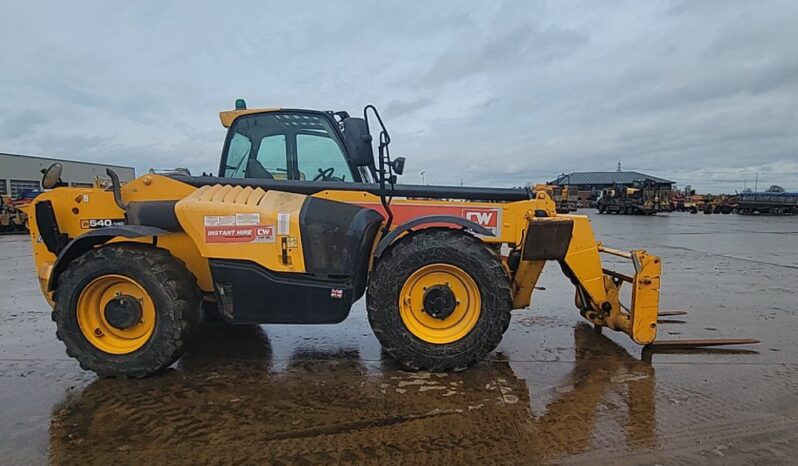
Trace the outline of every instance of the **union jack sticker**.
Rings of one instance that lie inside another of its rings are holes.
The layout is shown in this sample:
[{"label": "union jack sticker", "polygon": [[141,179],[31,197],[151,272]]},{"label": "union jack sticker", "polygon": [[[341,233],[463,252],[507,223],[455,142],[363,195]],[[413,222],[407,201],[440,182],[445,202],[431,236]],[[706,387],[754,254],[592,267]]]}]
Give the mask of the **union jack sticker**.
[{"label": "union jack sticker", "polygon": [[332,298],[341,299],[343,296],[343,290],[341,289],[331,289],[330,296]]}]

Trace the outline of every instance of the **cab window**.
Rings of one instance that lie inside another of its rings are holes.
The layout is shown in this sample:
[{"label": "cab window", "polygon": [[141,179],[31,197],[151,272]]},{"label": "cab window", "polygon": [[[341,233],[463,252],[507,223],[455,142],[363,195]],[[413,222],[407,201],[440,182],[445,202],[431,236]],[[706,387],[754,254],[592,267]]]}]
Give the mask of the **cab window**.
[{"label": "cab window", "polygon": [[226,151],[222,158],[223,164],[220,171],[225,177],[288,180],[311,180],[360,181],[353,175],[338,137],[329,120],[322,115],[296,112],[272,112],[242,116],[236,119],[231,128]]},{"label": "cab window", "polygon": [[272,174],[275,179],[287,179],[288,168],[287,165],[287,155],[285,139],[285,135],[280,134],[271,136],[264,137],[260,142],[258,152],[255,157],[262,167]]},{"label": "cab window", "polygon": [[300,175],[307,179],[320,179],[340,181],[352,181],[353,179],[351,171],[344,157],[343,152],[336,141],[326,135],[318,134],[297,134],[297,159]]},{"label": "cab window", "polygon": [[234,132],[229,144],[227,153],[226,164],[224,172],[224,177],[243,178],[245,174],[246,162],[249,156],[252,146],[250,139],[242,134]]}]

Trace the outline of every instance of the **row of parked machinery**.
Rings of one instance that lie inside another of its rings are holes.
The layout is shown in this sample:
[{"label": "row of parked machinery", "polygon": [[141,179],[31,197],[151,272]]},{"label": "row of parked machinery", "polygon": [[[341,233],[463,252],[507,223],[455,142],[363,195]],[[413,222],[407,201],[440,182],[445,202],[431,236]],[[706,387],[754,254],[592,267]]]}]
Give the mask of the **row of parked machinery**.
[{"label": "row of parked machinery", "polygon": [[732,214],[789,215],[798,214],[798,193],[780,192],[749,192],[727,195],[697,194],[689,188],[685,191],[673,191],[650,180],[635,181],[631,186],[619,183],[603,189],[594,200],[582,202],[576,190],[567,186],[540,184],[534,186],[534,191],[545,191],[555,203],[558,213],[571,213],[576,211],[578,207],[595,207],[600,214],[652,215],[661,212],[687,212],[695,214],[702,212],[706,214]]},{"label": "row of parked machinery", "polygon": [[634,181],[632,186],[619,184],[603,189],[595,204],[599,213],[603,214],[608,213],[653,215],[659,212],[669,212],[675,210],[671,198],[671,191],[662,188],[652,180]]},{"label": "row of parked machinery", "polygon": [[28,231],[28,217],[23,207],[29,204],[32,198],[22,196],[15,198],[8,196],[0,196],[0,231]]},{"label": "row of parked machinery", "polygon": [[733,213],[746,215],[755,214],[780,216],[798,214],[798,193],[776,192],[750,192],[731,195],[700,195],[678,196],[674,198],[675,211],[695,213],[702,212],[706,214],[729,214]]}]

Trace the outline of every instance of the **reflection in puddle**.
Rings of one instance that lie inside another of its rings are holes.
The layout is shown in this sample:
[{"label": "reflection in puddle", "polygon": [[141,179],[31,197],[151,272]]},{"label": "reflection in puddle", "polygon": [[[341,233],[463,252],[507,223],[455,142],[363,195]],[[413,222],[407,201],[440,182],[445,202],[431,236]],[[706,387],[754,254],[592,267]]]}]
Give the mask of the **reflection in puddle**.
[{"label": "reflection in puddle", "polygon": [[559,381],[539,415],[531,408],[528,381],[535,382],[539,371],[550,363],[535,363],[516,370],[507,362],[482,362],[466,372],[441,374],[401,372],[389,357],[377,362],[362,361],[356,348],[331,351],[296,350],[288,361],[273,362],[269,340],[261,327],[232,327],[217,325],[205,328],[204,345],[185,355],[178,367],[162,375],[142,380],[97,380],[80,392],[72,395],[53,412],[50,429],[52,463],[128,462],[133,463],[301,463],[413,461],[444,463],[513,463],[555,459],[577,454],[619,434],[631,448],[655,448],[654,371],[649,364],[636,360],[609,340],[582,325],[574,329],[576,360],[569,373]]}]

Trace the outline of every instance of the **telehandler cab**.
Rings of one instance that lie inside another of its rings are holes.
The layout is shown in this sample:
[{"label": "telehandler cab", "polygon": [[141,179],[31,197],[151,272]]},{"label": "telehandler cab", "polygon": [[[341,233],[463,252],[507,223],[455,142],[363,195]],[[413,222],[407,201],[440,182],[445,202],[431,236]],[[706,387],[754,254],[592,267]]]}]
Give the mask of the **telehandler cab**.
[{"label": "telehandler cab", "polygon": [[[509,324],[511,310],[525,308],[546,261],[557,261],[575,288],[575,305],[592,324],[625,332],[638,344],[650,344],[656,336],[661,260],[641,250],[626,252],[605,248],[595,239],[587,216],[558,214],[551,198],[543,190],[404,185],[396,183],[405,159],[389,157],[390,136],[374,106],[366,106],[362,119],[343,112],[249,108],[239,99],[234,110],[219,113],[223,125],[228,128],[217,176],[191,176],[183,172],[148,173],[123,185],[111,169],[108,187],[82,188],[62,186],[57,163],[44,174],[43,185],[49,189],[34,200],[30,226],[37,271],[43,293],[52,306],[58,337],[82,367],[104,376],[145,376],[175,363],[206,312],[217,312],[226,323],[341,323],[364,293],[371,328],[387,352],[408,368],[437,371],[463,369],[496,348]],[[600,252],[630,260],[635,272],[626,275],[603,268]],[[631,302],[622,306],[618,294],[623,283],[631,284]],[[375,160],[369,123],[376,121],[380,127]]]}]

